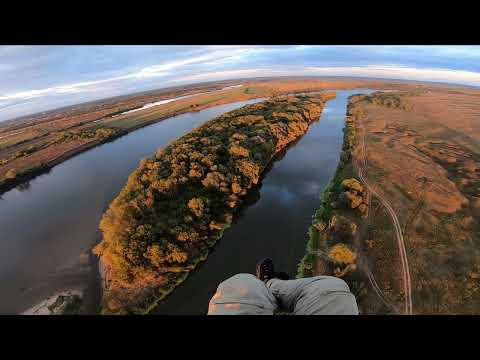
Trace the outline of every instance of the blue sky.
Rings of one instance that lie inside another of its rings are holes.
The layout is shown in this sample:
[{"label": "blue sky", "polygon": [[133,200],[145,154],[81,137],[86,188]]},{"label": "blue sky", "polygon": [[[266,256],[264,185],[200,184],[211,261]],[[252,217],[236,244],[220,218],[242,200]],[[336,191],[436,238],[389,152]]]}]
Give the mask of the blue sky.
[{"label": "blue sky", "polygon": [[62,106],[140,91],[204,81],[265,76],[309,75],[320,76],[354,76],[437,81],[480,86],[480,46],[298,46],[0,46],[0,121]]}]

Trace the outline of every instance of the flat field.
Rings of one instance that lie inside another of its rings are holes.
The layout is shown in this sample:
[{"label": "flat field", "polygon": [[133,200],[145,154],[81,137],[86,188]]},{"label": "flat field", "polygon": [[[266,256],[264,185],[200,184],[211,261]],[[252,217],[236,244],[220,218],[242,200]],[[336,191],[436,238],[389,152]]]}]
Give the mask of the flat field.
[{"label": "flat field", "polygon": [[[474,314],[480,312],[480,173],[480,91],[449,89],[433,89],[424,91],[399,94],[400,103],[406,106],[392,107],[366,100],[359,104],[363,114],[356,123],[358,130],[354,158],[360,164],[365,154],[365,176],[376,191],[390,204],[398,218],[402,231],[408,265],[411,299],[414,313],[425,314]],[[376,280],[388,300],[399,307],[408,295],[405,291],[405,275],[394,231],[385,225],[389,222],[385,209],[376,198],[371,200],[368,227],[363,237],[363,245]],[[375,301],[364,304],[371,312],[375,312]],[[362,150],[362,136],[366,142]]]}]

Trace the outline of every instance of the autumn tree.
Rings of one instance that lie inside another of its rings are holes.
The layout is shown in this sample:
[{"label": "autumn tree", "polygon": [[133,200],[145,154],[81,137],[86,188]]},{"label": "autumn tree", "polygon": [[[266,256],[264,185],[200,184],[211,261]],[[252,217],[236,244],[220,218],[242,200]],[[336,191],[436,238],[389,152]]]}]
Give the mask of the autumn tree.
[{"label": "autumn tree", "polygon": [[188,203],[188,208],[196,215],[194,216],[200,217],[203,215],[205,207],[204,201],[200,198],[191,198]]},{"label": "autumn tree", "polygon": [[5,178],[8,179],[15,179],[17,175],[17,173],[15,169],[11,169],[6,173]]}]

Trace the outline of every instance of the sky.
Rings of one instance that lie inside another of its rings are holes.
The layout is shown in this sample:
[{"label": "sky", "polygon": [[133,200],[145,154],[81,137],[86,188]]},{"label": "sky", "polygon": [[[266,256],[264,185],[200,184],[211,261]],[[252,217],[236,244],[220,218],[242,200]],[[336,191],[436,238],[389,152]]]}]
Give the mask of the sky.
[{"label": "sky", "polygon": [[0,121],[78,103],[147,90],[206,81],[269,76],[354,76],[442,82],[480,86],[480,46],[302,46],[168,46],[158,45],[154,46],[0,46]]}]

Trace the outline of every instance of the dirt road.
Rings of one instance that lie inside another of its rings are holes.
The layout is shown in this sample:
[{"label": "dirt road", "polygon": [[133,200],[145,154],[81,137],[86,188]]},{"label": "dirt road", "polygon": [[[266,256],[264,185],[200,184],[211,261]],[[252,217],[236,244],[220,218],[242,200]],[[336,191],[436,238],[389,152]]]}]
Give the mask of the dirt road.
[{"label": "dirt road", "polygon": [[367,160],[365,138],[365,129],[362,123],[360,125],[360,118],[358,121],[362,131],[361,140],[361,159],[358,168],[358,173],[359,177],[370,193],[377,197],[385,208],[391,218],[393,223],[399,251],[402,267],[402,275],[404,284],[405,304],[405,314],[409,315],[413,314],[413,310],[411,294],[411,281],[408,262],[402,230],[400,223],[396,214],[389,202],[381,195],[375,191],[371,185],[368,182],[365,174],[367,169]]}]

